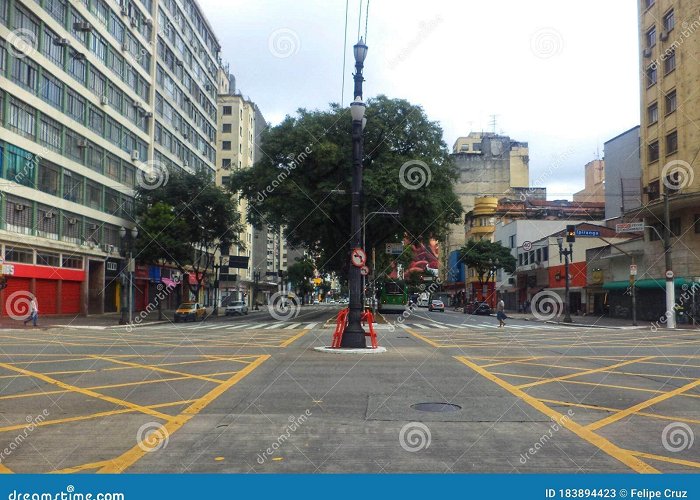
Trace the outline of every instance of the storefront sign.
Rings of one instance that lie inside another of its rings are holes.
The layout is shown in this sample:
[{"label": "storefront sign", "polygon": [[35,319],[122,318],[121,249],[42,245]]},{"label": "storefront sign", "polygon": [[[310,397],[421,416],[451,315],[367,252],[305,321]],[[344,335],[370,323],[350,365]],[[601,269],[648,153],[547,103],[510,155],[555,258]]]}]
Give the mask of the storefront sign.
[{"label": "storefront sign", "polygon": [[576,236],[581,237],[599,237],[600,235],[600,231],[598,230],[592,230],[576,229],[575,234]]}]

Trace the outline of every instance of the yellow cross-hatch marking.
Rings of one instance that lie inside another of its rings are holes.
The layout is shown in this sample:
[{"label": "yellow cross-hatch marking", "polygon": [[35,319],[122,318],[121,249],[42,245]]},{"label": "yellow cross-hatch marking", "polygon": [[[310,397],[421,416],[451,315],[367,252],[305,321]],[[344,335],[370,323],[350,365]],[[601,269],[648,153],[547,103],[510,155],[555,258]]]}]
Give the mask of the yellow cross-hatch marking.
[{"label": "yellow cross-hatch marking", "polygon": [[582,439],[588,442],[629,467],[636,472],[645,473],[660,473],[658,470],[636,457],[630,452],[619,447],[608,440],[559,413],[517,387],[512,385],[489,372],[462,355],[455,358],[487,379],[495,383],[515,396],[519,398],[548,417],[553,419]]}]

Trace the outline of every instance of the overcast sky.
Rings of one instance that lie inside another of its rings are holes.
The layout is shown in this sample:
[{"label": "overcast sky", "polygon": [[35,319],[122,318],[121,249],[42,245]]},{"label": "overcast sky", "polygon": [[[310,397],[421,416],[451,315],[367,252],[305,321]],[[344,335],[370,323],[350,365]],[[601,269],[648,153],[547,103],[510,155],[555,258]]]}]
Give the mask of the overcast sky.
[{"label": "overcast sky", "polygon": [[[441,122],[445,141],[451,149],[456,138],[471,131],[492,131],[491,115],[497,115],[496,131],[530,143],[530,185],[547,186],[549,199],[564,198],[583,187],[583,165],[603,152],[603,142],[639,124],[639,95],[636,0],[589,0],[583,3],[558,0],[464,0],[369,0],[368,41],[369,50],[365,65],[365,98],[380,94],[403,98],[422,105],[431,119]],[[199,0],[221,43],[223,59],[230,62],[239,89],[257,103],[272,125],[300,107],[321,109],[341,100],[346,0]],[[348,42],[344,102],[351,102],[353,65],[352,46],[357,40],[360,0],[349,0]],[[363,11],[361,34],[366,30]]]}]

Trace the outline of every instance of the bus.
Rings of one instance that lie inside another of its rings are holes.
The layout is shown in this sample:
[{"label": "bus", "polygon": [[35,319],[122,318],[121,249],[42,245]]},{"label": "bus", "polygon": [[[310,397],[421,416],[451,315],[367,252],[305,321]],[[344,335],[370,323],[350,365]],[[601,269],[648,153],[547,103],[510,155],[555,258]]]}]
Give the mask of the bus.
[{"label": "bus", "polygon": [[379,302],[378,307],[380,313],[389,312],[402,313],[408,306],[409,297],[408,288],[405,282],[400,280],[388,280],[381,284],[379,292]]}]

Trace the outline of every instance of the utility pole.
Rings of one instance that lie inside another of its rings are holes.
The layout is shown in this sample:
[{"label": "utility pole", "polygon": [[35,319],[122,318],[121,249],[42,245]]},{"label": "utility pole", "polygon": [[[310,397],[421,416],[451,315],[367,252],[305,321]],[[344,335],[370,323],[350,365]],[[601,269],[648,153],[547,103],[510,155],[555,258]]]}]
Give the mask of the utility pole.
[{"label": "utility pole", "polygon": [[666,324],[669,329],[676,329],[675,306],[675,293],[674,276],[672,268],[671,245],[670,211],[668,189],[664,189],[664,227],[665,225],[664,238],[665,266],[666,270],[665,276],[666,278],[666,302],[667,320]]}]

